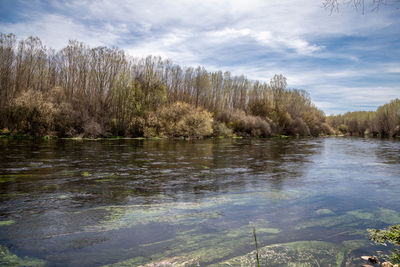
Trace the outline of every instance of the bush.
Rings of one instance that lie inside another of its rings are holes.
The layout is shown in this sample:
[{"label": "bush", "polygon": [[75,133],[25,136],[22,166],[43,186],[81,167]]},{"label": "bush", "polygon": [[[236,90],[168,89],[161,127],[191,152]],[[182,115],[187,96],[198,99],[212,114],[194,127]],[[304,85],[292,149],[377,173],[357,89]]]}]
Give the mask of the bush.
[{"label": "bush", "polygon": [[63,102],[56,106],[56,112],[54,117],[54,121],[55,129],[58,133],[59,136],[73,137],[83,132],[83,125],[82,118],[77,111],[69,102]]},{"label": "bush", "polygon": [[193,106],[189,104],[181,102],[177,102],[169,106],[165,106],[158,109],[154,112],[149,112],[145,117],[145,121],[143,129],[143,135],[146,137],[152,137],[157,136],[164,137],[176,137],[199,138],[206,136],[210,136],[213,132],[212,128],[213,120],[211,113],[201,108]]},{"label": "bush", "polygon": [[309,128],[305,122],[300,118],[296,118],[293,123],[292,126],[292,134],[297,135],[304,136],[308,136],[310,135],[310,131]]},{"label": "bush", "polygon": [[23,134],[28,134],[38,136],[44,136],[54,130],[54,117],[55,109],[53,104],[45,99],[41,91],[30,89],[29,90],[23,91],[13,102],[9,110],[10,114],[10,128],[11,128]]},{"label": "bush", "polygon": [[225,137],[229,137],[233,136],[233,132],[226,124],[222,122],[214,121],[213,126],[213,135],[217,137],[221,137],[221,136]]},{"label": "bush", "polygon": [[104,131],[101,125],[93,119],[91,119],[85,123],[83,127],[84,131],[84,137],[93,138],[99,137],[100,136],[104,136]]},{"label": "bush", "polygon": [[227,124],[236,134],[244,136],[258,136],[265,137],[271,135],[271,128],[268,122],[262,118],[257,116],[247,115],[244,111],[240,110],[235,110],[229,113],[226,112],[221,114],[219,119]]},{"label": "bush", "polygon": [[334,129],[333,131],[332,127],[330,127],[328,123],[321,123],[320,127],[321,131],[321,133],[326,135],[330,135],[334,134]]}]

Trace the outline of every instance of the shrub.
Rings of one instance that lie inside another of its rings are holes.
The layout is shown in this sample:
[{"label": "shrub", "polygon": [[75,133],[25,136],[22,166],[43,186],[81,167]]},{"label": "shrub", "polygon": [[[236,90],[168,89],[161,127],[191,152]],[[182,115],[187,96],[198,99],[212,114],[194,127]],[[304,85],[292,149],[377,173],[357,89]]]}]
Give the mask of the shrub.
[{"label": "shrub", "polygon": [[326,135],[330,135],[334,134],[334,130],[332,129],[333,128],[328,125],[330,124],[323,122],[325,123],[321,123],[320,127],[321,131],[321,133]]},{"label": "shrub", "polygon": [[91,119],[85,123],[83,127],[84,133],[84,137],[93,138],[99,137],[100,136],[104,136],[104,130],[100,124],[93,119]]},{"label": "shrub", "polygon": [[244,111],[240,110],[235,110],[229,113],[225,112],[220,115],[220,120],[228,124],[229,127],[233,129],[236,134],[246,136],[260,136],[265,137],[271,135],[271,128],[268,122],[262,118],[257,116],[247,115]]},{"label": "shrub", "polygon": [[212,130],[213,119],[211,113],[201,108],[193,106],[189,104],[181,102],[177,102],[169,106],[165,106],[158,109],[154,112],[150,112],[146,115],[143,130],[143,136],[148,137],[156,136],[177,137],[200,138],[211,135],[213,131]]},{"label": "shrub", "polygon": [[15,98],[9,110],[11,119],[10,122],[12,128],[24,134],[28,134],[32,135],[43,136],[50,133],[54,128],[54,117],[55,109],[53,104],[45,99],[41,91],[30,89],[29,90],[23,91],[19,96]]},{"label": "shrub", "polygon": [[62,102],[56,106],[56,112],[54,117],[54,121],[55,129],[58,132],[59,136],[66,136],[71,137],[75,136],[84,131],[83,126],[83,115],[79,114],[78,110],[74,108],[72,104],[67,102]]},{"label": "shrub", "polygon": [[296,118],[293,123],[292,126],[292,134],[303,136],[308,136],[310,135],[310,131],[306,123],[300,118]]},{"label": "shrub", "polygon": [[212,128],[213,128],[213,135],[217,137],[223,136],[226,137],[230,137],[233,135],[233,131],[229,127],[228,128],[226,124],[222,122],[214,121]]}]

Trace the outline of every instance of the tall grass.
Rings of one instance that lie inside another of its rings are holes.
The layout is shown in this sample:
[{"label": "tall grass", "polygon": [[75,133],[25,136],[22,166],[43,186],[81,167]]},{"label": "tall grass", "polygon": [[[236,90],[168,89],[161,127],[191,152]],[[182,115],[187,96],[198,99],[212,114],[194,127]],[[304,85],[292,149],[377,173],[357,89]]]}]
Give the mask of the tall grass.
[{"label": "tall grass", "polygon": [[258,247],[256,233],[255,227],[253,225],[253,234],[255,242],[256,250],[256,254],[257,266],[260,267],[259,256]]}]

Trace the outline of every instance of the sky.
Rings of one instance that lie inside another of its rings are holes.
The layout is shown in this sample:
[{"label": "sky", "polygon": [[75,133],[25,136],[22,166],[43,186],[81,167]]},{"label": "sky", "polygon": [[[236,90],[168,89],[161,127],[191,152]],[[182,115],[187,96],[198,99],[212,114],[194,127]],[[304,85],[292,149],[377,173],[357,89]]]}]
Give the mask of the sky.
[{"label": "sky", "polygon": [[220,70],[229,71],[236,75],[243,74],[253,80],[269,81],[276,74],[287,76],[288,88],[302,89],[309,92],[315,105],[329,115],[358,110],[374,110],[379,106],[400,97],[400,4],[398,0],[392,0],[395,4],[382,6],[376,11],[371,11],[372,7],[365,5],[365,13],[346,5],[340,6],[337,13],[323,8],[323,0],[247,0],[241,1],[229,0],[168,0],[99,0],[95,1],[77,0],[66,1],[56,0],[0,0],[0,33],[14,33],[20,40],[33,35],[39,37],[46,46],[57,49],[65,47],[69,40],[78,40],[93,47],[100,46],[116,47],[124,50],[130,55],[139,57],[153,55],[171,59],[181,66],[203,66],[210,71]]}]

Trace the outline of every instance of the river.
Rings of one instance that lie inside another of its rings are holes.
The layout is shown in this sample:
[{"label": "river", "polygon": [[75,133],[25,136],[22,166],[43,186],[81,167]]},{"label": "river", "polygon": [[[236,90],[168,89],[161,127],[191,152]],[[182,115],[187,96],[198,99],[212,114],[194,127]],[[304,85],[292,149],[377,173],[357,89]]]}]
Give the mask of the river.
[{"label": "river", "polygon": [[63,140],[34,142],[30,140],[0,140],[0,263],[27,266],[158,266],[254,266],[256,259],[254,229],[256,233],[261,266],[282,266],[360,266],[360,256],[386,254],[390,248],[373,244],[368,238],[367,228],[383,228],[400,222],[400,142],[392,139],[328,138],[282,139],[278,138],[260,139],[148,140],[110,140],[96,141]]}]

